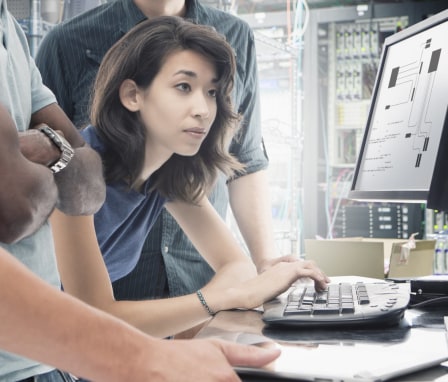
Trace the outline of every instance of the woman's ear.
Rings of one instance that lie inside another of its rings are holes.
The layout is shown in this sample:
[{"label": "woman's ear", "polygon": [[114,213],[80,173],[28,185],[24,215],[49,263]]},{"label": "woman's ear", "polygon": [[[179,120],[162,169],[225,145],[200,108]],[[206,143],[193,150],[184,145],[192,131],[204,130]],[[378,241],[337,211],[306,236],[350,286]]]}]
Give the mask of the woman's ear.
[{"label": "woman's ear", "polygon": [[139,108],[138,96],[139,88],[133,80],[127,79],[122,82],[122,83],[119,89],[119,94],[120,100],[124,107],[128,109],[129,111],[134,112],[139,111],[140,107]]}]

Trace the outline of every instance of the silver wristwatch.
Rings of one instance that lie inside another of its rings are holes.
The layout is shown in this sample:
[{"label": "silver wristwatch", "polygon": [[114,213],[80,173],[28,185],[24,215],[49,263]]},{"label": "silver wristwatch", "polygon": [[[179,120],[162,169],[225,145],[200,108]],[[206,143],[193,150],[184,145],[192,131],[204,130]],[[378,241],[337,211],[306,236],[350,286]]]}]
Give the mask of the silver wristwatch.
[{"label": "silver wristwatch", "polygon": [[60,158],[54,163],[49,166],[53,173],[57,173],[66,167],[74,155],[74,151],[70,144],[66,139],[51,128],[47,125],[37,128],[42,132],[58,147],[61,152]]}]

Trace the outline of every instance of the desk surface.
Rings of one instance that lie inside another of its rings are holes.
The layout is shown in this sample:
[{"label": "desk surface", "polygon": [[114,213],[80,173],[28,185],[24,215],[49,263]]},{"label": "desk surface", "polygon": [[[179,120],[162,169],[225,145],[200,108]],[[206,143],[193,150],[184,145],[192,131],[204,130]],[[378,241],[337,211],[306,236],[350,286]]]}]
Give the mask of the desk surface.
[{"label": "desk surface", "polygon": [[[224,311],[219,313],[198,332],[195,338],[218,337],[233,341],[250,343],[258,336],[266,336],[274,339],[289,340],[292,332],[286,333],[282,330],[266,328],[261,318],[261,311]],[[407,330],[417,330],[424,328],[440,330],[440,335],[445,337],[443,317],[448,315],[448,307],[444,308],[420,310],[414,309],[407,310],[404,319],[407,325]],[[448,382],[448,368],[441,365],[390,380],[395,382],[424,381]],[[351,340],[354,336],[358,339],[367,339],[372,338],[372,330],[338,330],[332,331],[332,335],[342,339]],[[375,341],[391,342],[396,341],[401,332],[399,328],[382,330],[380,339],[378,339],[378,330],[375,334]],[[250,373],[240,372],[241,380],[249,382],[274,382],[273,376],[261,376]],[[309,341],[322,341],[322,330],[316,330],[300,330],[301,339],[305,335]],[[279,376],[278,381],[286,381]]]}]

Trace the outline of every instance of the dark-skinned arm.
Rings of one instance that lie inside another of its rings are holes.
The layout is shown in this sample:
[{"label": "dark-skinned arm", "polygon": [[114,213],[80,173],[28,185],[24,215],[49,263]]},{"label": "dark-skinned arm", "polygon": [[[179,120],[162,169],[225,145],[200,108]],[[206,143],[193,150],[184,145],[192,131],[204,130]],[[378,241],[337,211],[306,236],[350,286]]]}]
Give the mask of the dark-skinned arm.
[{"label": "dark-skinned arm", "polygon": [[47,219],[54,208],[58,198],[58,191],[51,172],[45,167],[30,161],[21,154],[17,130],[9,112],[4,106],[0,104],[0,174],[2,185],[0,189],[0,241],[7,243],[13,243],[35,232]]},{"label": "dark-skinned arm", "polygon": [[57,208],[69,215],[89,215],[95,213],[101,206],[105,198],[105,185],[102,172],[102,165],[100,157],[94,150],[87,145],[78,131],[59,106],[55,103],[47,106],[34,113],[31,120],[31,125],[34,129],[43,123],[49,126],[54,130],[62,132],[64,136],[70,143],[75,152],[68,166],[54,176],[55,181],[59,192],[59,197],[57,203]]}]

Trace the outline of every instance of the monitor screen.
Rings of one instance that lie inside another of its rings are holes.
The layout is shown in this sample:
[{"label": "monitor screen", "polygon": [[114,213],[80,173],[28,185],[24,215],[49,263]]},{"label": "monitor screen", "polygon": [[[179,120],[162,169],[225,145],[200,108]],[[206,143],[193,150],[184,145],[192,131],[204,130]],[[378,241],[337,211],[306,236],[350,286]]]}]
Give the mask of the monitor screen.
[{"label": "monitor screen", "polygon": [[385,40],[371,102],[369,114],[349,196],[352,199],[374,201],[423,202],[430,208],[441,210],[448,210],[448,175],[448,136],[447,118],[448,95],[448,9],[389,37]]}]

